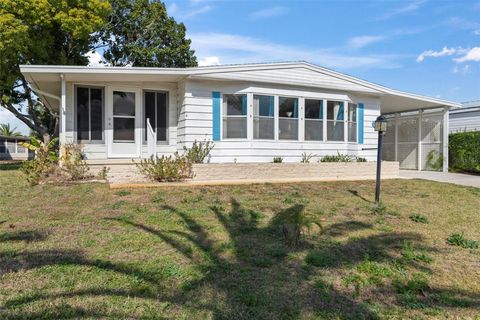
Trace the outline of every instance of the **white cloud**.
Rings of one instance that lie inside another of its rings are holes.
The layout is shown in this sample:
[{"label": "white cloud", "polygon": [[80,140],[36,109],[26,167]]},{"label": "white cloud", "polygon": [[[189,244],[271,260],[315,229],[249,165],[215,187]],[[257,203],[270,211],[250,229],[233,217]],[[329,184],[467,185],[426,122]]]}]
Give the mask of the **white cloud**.
[{"label": "white cloud", "polygon": [[273,6],[275,7],[266,8],[261,10],[255,11],[250,14],[250,17],[256,19],[264,18],[268,18],[278,16],[285,14],[288,10],[288,8],[283,6]]},{"label": "white cloud", "polygon": [[393,17],[399,15],[414,12],[418,10],[427,0],[414,0],[404,6],[395,8],[386,12],[384,15],[380,16],[377,20],[385,20]]},{"label": "white cloud", "polygon": [[105,66],[105,64],[101,63],[102,58],[103,58],[101,54],[96,51],[92,51],[90,52],[89,52],[84,56],[88,57],[89,61],[89,62],[88,66],[92,67]]},{"label": "white cloud", "polygon": [[454,59],[455,62],[461,63],[469,61],[473,61],[480,62],[480,47],[475,47],[468,50],[465,55],[459,58]]},{"label": "white cloud", "polygon": [[348,42],[349,46],[350,46],[354,48],[361,48],[373,43],[383,40],[385,38],[382,36],[371,36],[365,35],[363,36],[359,36],[351,38]]},{"label": "white cloud", "polygon": [[213,7],[209,5],[207,5],[194,9],[190,9],[185,13],[182,15],[183,19],[189,19],[194,17],[208,12],[212,10],[213,8]]},{"label": "white cloud", "polygon": [[421,53],[416,59],[417,62],[422,62],[424,61],[426,57],[436,57],[449,56],[459,54],[465,52],[465,49],[461,48],[449,48],[445,46],[441,51],[428,50]]},{"label": "white cloud", "polygon": [[311,48],[293,45],[291,46],[271,42],[261,39],[232,34],[216,33],[195,33],[187,35],[192,41],[192,46],[200,60],[209,57],[218,57],[222,63],[227,64],[259,62],[290,61],[306,60],[310,62],[319,64],[328,67],[340,69],[367,68],[396,68],[401,66],[395,61],[401,56],[395,55],[351,55],[347,53],[342,53],[340,48]]},{"label": "white cloud", "polygon": [[220,65],[220,61],[219,57],[215,56],[210,56],[199,60],[198,63],[199,66],[209,66]]},{"label": "white cloud", "polygon": [[471,72],[470,65],[467,64],[462,67],[456,66],[455,65],[452,71],[453,73],[460,74],[464,75],[467,74]]}]

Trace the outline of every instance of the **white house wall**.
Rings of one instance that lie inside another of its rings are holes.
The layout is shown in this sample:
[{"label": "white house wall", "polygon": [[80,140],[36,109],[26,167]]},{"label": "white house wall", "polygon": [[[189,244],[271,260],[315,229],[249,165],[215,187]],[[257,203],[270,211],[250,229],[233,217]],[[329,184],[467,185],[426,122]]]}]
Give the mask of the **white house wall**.
[{"label": "white house wall", "polygon": [[465,110],[461,112],[457,110],[451,110],[449,117],[449,132],[452,133],[468,131],[480,131],[480,108],[478,109],[475,108],[474,110]]},{"label": "white house wall", "polygon": [[[75,100],[74,89],[76,85],[81,86],[104,87],[104,128],[107,128],[106,106],[109,98],[106,93],[108,92],[108,87],[122,87],[139,88],[143,90],[156,90],[169,92],[168,129],[167,137],[168,141],[164,143],[158,142],[156,151],[159,156],[164,155],[169,155],[177,150],[177,124],[178,114],[177,110],[178,100],[177,83],[151,82],[117,82],[111,83],[92,81],[79,83],[67,82],[66,127],[66,131],[65,135],[67,143],[77,143],[75,104]],[[87,159],[91,160],[96,159],[107,159],[106,132],[104,132],[104,143],[83,143],[83,150]],[[142,156],[147,158],[148,154],[147,146],[145,142],[142,146]],[[140,115],[143,120],[143,106]]]},{"label": "white house wall", "polygon": [[221,79],[239,81],[271,82],[275,82],[275,84],[283,84],[325,88],[339,90],[351,91],[369,93],[379,93],[376,90],[323,73],[319,71],[304,67],[284,67],[286,68],[267,69],[243,71],[210,73],[205,75],[199,75],[194,77],[208,79]]},{"label": "white house wall", "polygon": [[215,146],[211,153],[211,162],[271,162],[274,157],[283,157],[285,162],[299,162],[303,153],[313,154],[319,157],[327,155],[334,155],[338,153],[362,156],[371,161],[375,160],[376,152],[377,136],[370,124],[380,113],[380,99],[374,97],[350,95],[344,92],[337,92],[325,90],[262,84],[256,83],[235,83],[212,81],[187,80],[185,87],[185,98],[181,109],[179,121],[179,134],[178,139],[187,145],[191,145],[195,140],[211,140],[212,134],[212,91],[217,91],[223,94],[232,93],[277,94],[291,96],[313,98],[322,98],[353,101],[355,103],[364,103],[364,144],[360,145],[356,143],[336,142],[271,141],[251,140],[229,140],[215,141]]}]

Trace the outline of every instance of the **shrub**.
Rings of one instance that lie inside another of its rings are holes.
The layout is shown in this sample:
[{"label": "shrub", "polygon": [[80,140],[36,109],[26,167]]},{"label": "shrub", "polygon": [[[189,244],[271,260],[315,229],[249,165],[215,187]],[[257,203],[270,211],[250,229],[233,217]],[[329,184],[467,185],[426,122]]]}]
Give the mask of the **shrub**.
[{"label": "shrub", "polygon": [[137,167],[141,173],[151,180],[162,182],[169,181],[181,181],[193,177],[192,164],[189,160],[186,155],[181,155],[177,152],[172,156],[151,157],[148,159],[142,159],[140,163],[137,164]]},{"label": "shrub", "polygon": [[66,144],[63,148],[63,153],[61,158],[62,170],[66,175],[69,180],[75,181],[85,179],[88,175],[89,168],[84,158],[81,145],[71,144]]},{"label": "shrub", "polygon": [[443,168],[443,155],[438,153],[436,150],[431,150],[427,155],[426,164],[426,168],[430,170],[439,171]]},{"label": "shrub", "polygon": [[274,157],[273,159],[273,163],[281,163],[283,162],[283,158],[281,157]]},{"label": "shrub", "polygon": [[190,149],[185,146],[182,148],[184,149],[186,158],[188,159],[190,163],[195,164],[200,163],[204,163],[205,159],[208,158],[207,162],[209,162],[210,154],[210,153],[214,146],[214,144],[212,141],[208,141],[206,140],[202,142],[197,142],[199,141],[195,140]]},{"label": "shrub", "polygon": [[315,155],[310,153],[311,154],[307,154],[305,151],[303,154],[302,152],[301,158],[302,156],[301,163],[310,163],[310,161],[314,156],[315,158]]},{"label": "shrub", "polygon": [[462,132],[449,135],[449,160],[450,168],[461,171],[476,173],[480,173],[480,132]]},{"label": "shrub", "polygon": [[456,233],[451,235],[447,238],[447,243],[451,245],[459,246],[463,248],[472,249],[478,249],[479,245],[478,241],[467,239],[465,238],[463,234]]},{"label": "shrub", "polygon": [[108,172],[110,171],[110,168],[105,166],[97,173],[98,178],[101,179],[106,180],[108,176]]},{"label": "shrub", "polygon": [[23,162],[22,166],[20,170],[25,176],[30,185],[36,185],[45,180],[45,179],[56,171],[57,161],[51,157],[49,151],[42,149],[38,149],[33,159]]},{"label": "shrub", "polygon": [[420,223],[428,224],[429,222],[428,218],[426,216],[419,214],[412,214],[409,216],[410,220],[411,220],[415,222]]},{"label": "shrub", "polygon": [[366,158],[362,157],[358,157],[354,155],[349,155],[345,154],[337,153],[337,155],[327,155],[321,158],[319,162],[367,162]]}]

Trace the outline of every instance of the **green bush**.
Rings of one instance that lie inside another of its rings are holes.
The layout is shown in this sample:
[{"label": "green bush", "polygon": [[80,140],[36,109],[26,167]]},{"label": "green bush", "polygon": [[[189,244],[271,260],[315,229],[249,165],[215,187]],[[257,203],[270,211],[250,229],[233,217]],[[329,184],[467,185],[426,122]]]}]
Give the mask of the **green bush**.
[{"label": "green bush", "polygon": [[204,163],[204,162],[206,158],[208,163],[209,161],[210,153],[214,146],[214,144],[212,141],[208,141],[206,140],[202,142],[197,142],[199,141],[195,140],[191,148],[187,148],[185,145],[183,148],[185,152],[185,155],[190,162],[194,164],[200,163]]},{"label": "green bush", "polygon": [[140,163],[137,164],[137,167],[141,173],[145,175],[149,179],[161,182],[181,181],[193,177],[192,164],[186,155],[181,155],[177,152],[172,156],[151,157],[148,159],[142,159]]},{"label": "green bush", "polygon": [[480,132],[462,132],[449,135],[449,159],[450,169],[461,171],[475,173],[480,173]]},{"label": "green bush", "polygon": [[327,155],[321,158],[319,162],[367,162],[366,158],[360,157],[358,157],[354,155],[349,155],[345,154],[337,153],[337,155]]},{"label": "green bush", "polygon": [[301,158],[302,156],[301,163],[310,163],[310,161],[314,156],[315,158],[315,155],[310,153],[311,154],[307,154],[305,151],[303,154],[302,152]]},{"label": "green bush", "polygon": [[283,158],[281,157],[274,157],[273,159],[273,163],[281,163],[283,162]]},{"label": "green bush", "polygon": [[61,168],[64,174],[66,174],[68,180],[76,181],[85,179],[88,176],[89,168],[84,158],[82,147],[81,145],[71,144],[66,144],[63,148],[63,153],[61,159],[60,159],[62,166]]}]

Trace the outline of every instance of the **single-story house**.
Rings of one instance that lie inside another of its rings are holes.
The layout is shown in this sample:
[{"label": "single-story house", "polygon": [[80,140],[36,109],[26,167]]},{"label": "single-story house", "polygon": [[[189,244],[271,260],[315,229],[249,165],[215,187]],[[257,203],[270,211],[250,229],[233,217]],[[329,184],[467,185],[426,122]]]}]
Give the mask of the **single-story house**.
[{"label": "single-story house", "polygon": [[31,140],[27,137],[19,136],[6,136],[0,135],[0,160],[26,160],[33,157],[33,153],[18,143],[22,142],[26,142]]},{"label": "single-story house", "polygon": [[480,131],[480,100],[476,100],[478,101],[473,101],[462,103],[462,107],[460,108],[450,110],[449,119],[449,132],[452,133],[462,132],[469,131]]},{"label": "single-story house", "polygon": [[60,143],[82,143],[88,162],[106,164],[159,155],[167,155],[190,145],[196,140],[213,140],[215,144],[210,161],[214,163],[271,162],[274,157],[282,157],[285,162],[299,162],[304,153],[322,157],[326,155],[347,154],[365,158],[369,161],[376,161],[377,135],[371,124],[381,114],[389,115],[390,125],[385,140],[385,160],[398,160],[402,168],[423,169],[427,150],[434,148],[443,156],[444,168],[448,168],[448,109],[461,106],[456,103],[395,90],[306,62],[286,62],[182,68],[96,67],[70,66],[23,65],[20,70],[44,103],[60,111]]}]

